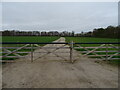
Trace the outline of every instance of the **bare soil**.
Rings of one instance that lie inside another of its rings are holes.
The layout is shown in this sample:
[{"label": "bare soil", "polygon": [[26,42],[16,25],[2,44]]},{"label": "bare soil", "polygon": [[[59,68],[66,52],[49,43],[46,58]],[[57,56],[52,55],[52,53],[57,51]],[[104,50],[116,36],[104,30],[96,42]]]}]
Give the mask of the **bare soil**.
[{"label": "bare soil", "polygon": [[[38,48],[38,49],[34,51],[34,57],[33,55],[34,61],[31,63],[30,55],[29,55],[25,58],[18,59],[15,63],[10,63],[4,64],[2,70],[3,70],[2,75],[3,75],[2,80],[3,85],[1,86],[4,88],[117,88],[118,86],[118,68],[102,63],[97,62],[95,61],[97,60],[86,57],[83,57],[80,53],[74,50],[73,60],[77,59],[76,60],[76,62],[74,64],[70,63],[69,54],[69,49],[54,49],[56,48],[50,49],[42,49]],[[55,45],[46,45],[43,47],[61,47],[63,46],[62,44],[60,44]],[[65,38],[61,37],[61,38],[55,41],[56,42],[65,42]],[[65,46],[63,47],[68,47],[68,45],[64,45]],[[44,53],[37,53],[39,52],[46,52]],[[54,52],[55,53],[50,53],[50,52]]]}]

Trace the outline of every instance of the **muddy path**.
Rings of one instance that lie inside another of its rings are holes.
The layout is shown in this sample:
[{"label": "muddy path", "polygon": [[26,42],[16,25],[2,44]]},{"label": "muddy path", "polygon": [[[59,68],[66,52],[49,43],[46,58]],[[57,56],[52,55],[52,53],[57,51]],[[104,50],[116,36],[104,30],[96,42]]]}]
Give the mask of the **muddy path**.
[{"label": "muddy path", "polygon": [[[29,54],[27,58],[25,58],[19,59],[18,62],[12,63],[10,63],[3,65],[3,75],[2,79],[3,84],[3,88],[117,88],[118,86],[118,68],[116,67],[110,66],[106,64],[104,64],[96,63],[96,61],[86,57],[82,57],[78,52],[74,50],[74,55],[73,59],[76,59],[77,57],[77,61],[73,64],[69,63],[69,53],[65,53],[65,52],[69,52],[69,49],[57,49],[55,52],[54,49],[48,50],[47,51],[43,49],[38,49],[34,51],[34,54],[33,59],[34,57],[34,62],[31,63]],[[48,52],[54,51],[55,55],[52,53],[49,54],[43,57],[41,57],[41,54],[35,52],[39,52],[41,51]],[[46,45],[43,47],[59,47],[64,45]],[[55,41],[56,42],[65,42],[65,38],[61,37],[61,38]],[[59,52],[63,52],[64,53],[59,53]],[[67,47],[67,44],[66,46],[63,47]]]}]

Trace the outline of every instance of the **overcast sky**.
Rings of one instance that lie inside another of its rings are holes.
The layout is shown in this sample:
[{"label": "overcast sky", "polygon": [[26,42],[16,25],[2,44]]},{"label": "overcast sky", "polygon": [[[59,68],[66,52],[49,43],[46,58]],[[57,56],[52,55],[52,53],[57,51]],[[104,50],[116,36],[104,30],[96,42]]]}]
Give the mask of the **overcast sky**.
[{"label": "overcast sky", "polygon": [[2,9],[3,18],[2,16],[3,22],[3,30],[7,29],[12,30],[31,30],[50,31],[56,30],[61,31],[73,31],[77,32],[86,31],[90,31],[94,29],[94,28],[105,27],[111,25],[115,26],[118,25],[118,3],[116,2],[76,2],[77,3],[69,2],[44,2],[15,2],[5,2],[1,5],[3,5]]}]

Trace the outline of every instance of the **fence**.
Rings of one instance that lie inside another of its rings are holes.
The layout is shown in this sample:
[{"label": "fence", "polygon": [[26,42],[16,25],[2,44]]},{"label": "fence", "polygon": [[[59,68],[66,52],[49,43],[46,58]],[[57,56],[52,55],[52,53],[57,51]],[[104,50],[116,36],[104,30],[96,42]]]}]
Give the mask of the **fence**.
[{"label": "fence", "polygon": [[[33,56],[34,50],[38,48],[47,49],[45,50],[50,49],[54,49],[54,51],[50,52],[49,51],[43,56],[42,57],[51,53],[53,53],[57,56],[54,52],[55,51],[59,49],[65,48],[63,49],[69,49],[70,51],[66,53],[69,53],[69,58],[70,62],[74,62],[73,57],[73,51],[74,49],[80,51],[80,53],[84,56],[92,57],[95,58],[99,58],[103,60],[109,60],[116,59],[120,59],[119,54],[120,56],[120,50],[119,46],[120,44],[119,42],[109,43],[103,43],[105,42],[101,43],[78,43],[70,42],[72,43],[60,42],[55,42],[49,43],[43,42],[45,43],[27,42],[3,42],[1,43],[0,44],[1,44],[4,46],[0,48],[2,56],[0,57],[3,59],[7,58],[8,59],[13,58],[11,59],[16,58],[20,58],[24,57],[28,54],[32,55],[31,56],[31,62],[33,62],[34,61]],[[63,46],[57,47],[44,47],[40,45],[44,45],[46,44],[60,44]],[[1,60],[1,62],[11,61],[13,60]],[[44,53],[46,52],[42,52],[40,53]],[[67,47],[64,46],[67,45]],[[62,58],[64,59],[65,58],[61,57]],[[88,46],[85,46],[86,45]]]}]

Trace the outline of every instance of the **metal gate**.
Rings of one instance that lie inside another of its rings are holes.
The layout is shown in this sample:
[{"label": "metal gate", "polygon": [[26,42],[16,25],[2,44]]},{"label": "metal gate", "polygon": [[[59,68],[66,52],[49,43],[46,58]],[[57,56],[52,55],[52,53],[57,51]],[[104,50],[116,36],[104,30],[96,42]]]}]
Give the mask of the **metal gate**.
[{"label": "metal gate", "polygon": [[[78,50],[83,56],[92,57],[98,57],[102,60],[109,60],[116,59],[120,59],[120,49],[119,47],[120,43],[117,42],[113,43],[74,43],[73,41],[69,43],[63,42],[59,42],[45,43],[47,42],[43,43],[27,42],[4,42],[0,43],[1,44],[4,46],[0,48],[1,54],[1,58],[2,58],[1,62],[5,62],[7,61],[9,62],[14,60],[9,60],[10,58],[14,59],[12,58],[23,58],[27,56],[28,55],[30,55],[31,61],[32,62],[36,60],[52,53],[53,54],[57,57],[59,57],[64,60],[66,60],[65,58],[55,53],[59,49],[69,49],[69,52],[65,52],[65,53],[69,53],[69,62],[73,63],[76,60],[74,59],[73,58],[73,50]],[[34,58],[34,54],[36,53],[40,53],[41,55],[40,57]],[[42,49],[46,52],[34,52],[38,49]],[[49,47],[43,45],[47,45],[46,44],[48,45],[52,45],[52,47],[49,46]],[[8,60],[5,60],[3,59],[8,58]],[[98,45],[96,46],[92,46],[90,45]],[[59,46],[55,47],[57,46],[55,45],[61,45]],[[82,46],[84,45],[89,45],[87,46]],[[102,53],[103,54],[98,54],[98,53]],[[60,52],[58,53],[62,53],[64,52]],[[44,53],[43,55],[41,54]],[[113,54],[110,54],[111,53]]]}]

